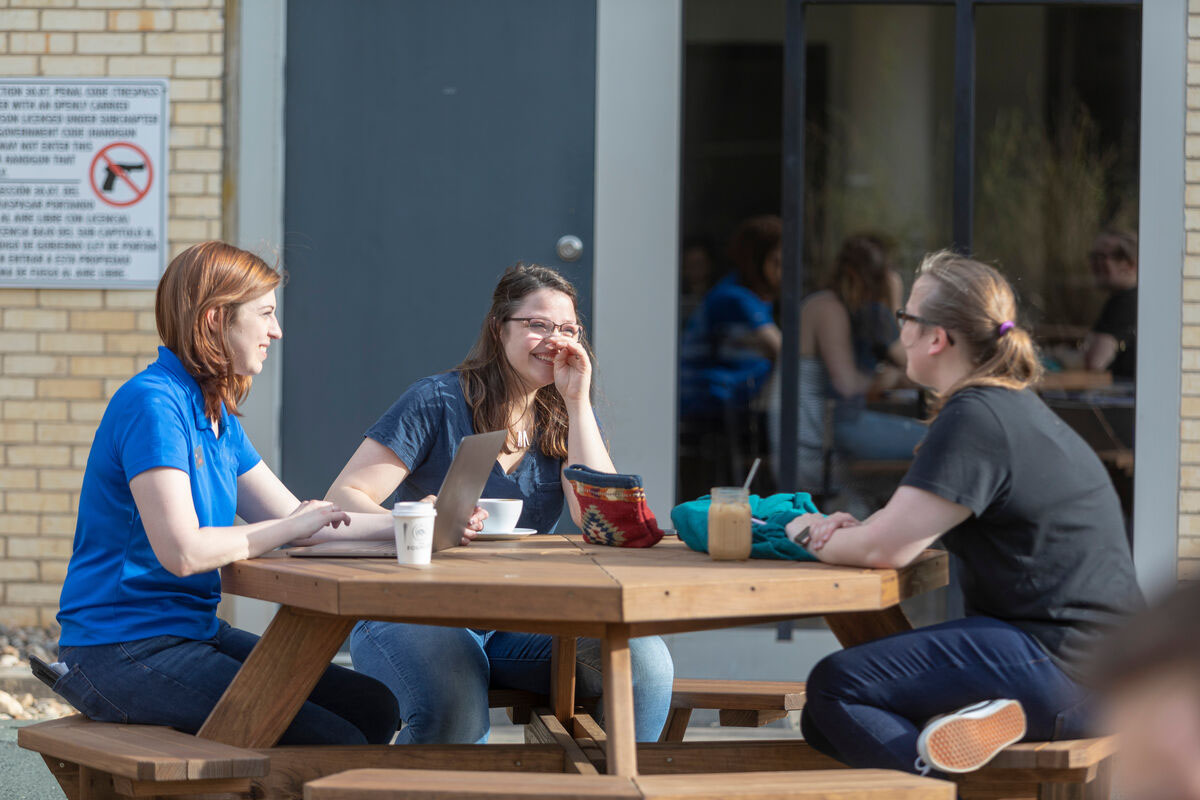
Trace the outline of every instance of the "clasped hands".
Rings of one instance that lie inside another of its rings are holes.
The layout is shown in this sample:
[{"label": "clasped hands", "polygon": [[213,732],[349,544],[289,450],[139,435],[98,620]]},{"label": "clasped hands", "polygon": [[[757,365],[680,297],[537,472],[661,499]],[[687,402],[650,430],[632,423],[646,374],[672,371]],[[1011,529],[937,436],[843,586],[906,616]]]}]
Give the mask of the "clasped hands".
[{"label": "clasped hands", "polygon": [[786,535],[794,542],[814,553],[822,549],[836,530],[859,525],[859,520],[847,512],[836,512],[828,516],[815,513],[799,515],[785,526]]}]

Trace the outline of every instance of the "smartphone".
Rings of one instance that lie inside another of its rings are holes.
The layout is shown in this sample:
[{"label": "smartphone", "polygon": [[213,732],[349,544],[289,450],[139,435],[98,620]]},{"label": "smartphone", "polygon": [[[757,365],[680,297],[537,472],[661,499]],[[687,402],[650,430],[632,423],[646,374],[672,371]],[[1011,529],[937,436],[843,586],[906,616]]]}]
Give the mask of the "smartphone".
[{"label": "smartphone", "polygon": [[66,674],[67,670],[66,666],[60,662],[56,662],[52,665],[45,662],[33,655],[29,655],[29,659],[34,676],[53,689],[60,677]]}]

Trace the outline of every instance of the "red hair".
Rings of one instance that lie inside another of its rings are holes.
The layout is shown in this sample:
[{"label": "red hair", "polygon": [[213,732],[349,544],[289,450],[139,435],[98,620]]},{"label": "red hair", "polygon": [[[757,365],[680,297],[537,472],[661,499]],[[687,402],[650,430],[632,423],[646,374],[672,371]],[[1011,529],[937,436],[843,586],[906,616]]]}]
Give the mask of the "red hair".
[{"label": "red hair", "polygon": [[282,274],[256,255],[219,241],[209,241],[188,248],[173,259],[160,280],[156,293],[155,312],[158,335],[199,384],[205,400],[205,416],[218,421],[222,402],[229,414],[238,415],[237,407],[249,392],[252,377],[235,374],[227,338],[237,307],[276,288],[282,282]]}]

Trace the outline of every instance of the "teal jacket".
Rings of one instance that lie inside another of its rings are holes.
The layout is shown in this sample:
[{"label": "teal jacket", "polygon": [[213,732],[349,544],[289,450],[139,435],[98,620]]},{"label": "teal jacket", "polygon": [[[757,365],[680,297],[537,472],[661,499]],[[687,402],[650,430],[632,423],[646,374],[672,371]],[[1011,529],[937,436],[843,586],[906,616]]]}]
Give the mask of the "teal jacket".
[{"label": "teal jacket", "polygon": [[[803,514],[819,512],[808,493],[777,494],[764,498],[754,495],[749,497],[751,516],[764,521],[752,523],[752,558],[764,558],[817,561],[809,551],[790,540],[785,533],[785,527],[792,519]],[[694,500],[678,505],[671,511],[671,518],[681,540],[694,550],[707,552],[708,537],[707,519],[711,496],[706,495]]]}]

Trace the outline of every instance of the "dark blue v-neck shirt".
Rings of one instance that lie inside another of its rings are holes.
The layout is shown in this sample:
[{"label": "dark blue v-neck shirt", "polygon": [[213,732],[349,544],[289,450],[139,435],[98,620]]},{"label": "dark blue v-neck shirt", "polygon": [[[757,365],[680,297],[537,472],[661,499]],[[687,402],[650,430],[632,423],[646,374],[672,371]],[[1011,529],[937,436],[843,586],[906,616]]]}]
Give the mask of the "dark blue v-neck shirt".
[{"label": "dark blue v-neck shirt", "polygon": [[[408,388],[380,419],[366,431],[364,435],[393,450],[411,472],[397,489],[396,500],[418,500],[430,494],[437,494],[463,437],[481,432],[474,429],[470,407],[465,399],[457,372],[448,372],[421,379]],[[552,533],[563,510],[564,497],[561,480],[562,461],[540,453],[536,433],[532,445],[513,471],[506,475],[496,462],[483,491],[483,497],[523,499],[525,504],[517,526],[536,529],[540,533]]]}]

